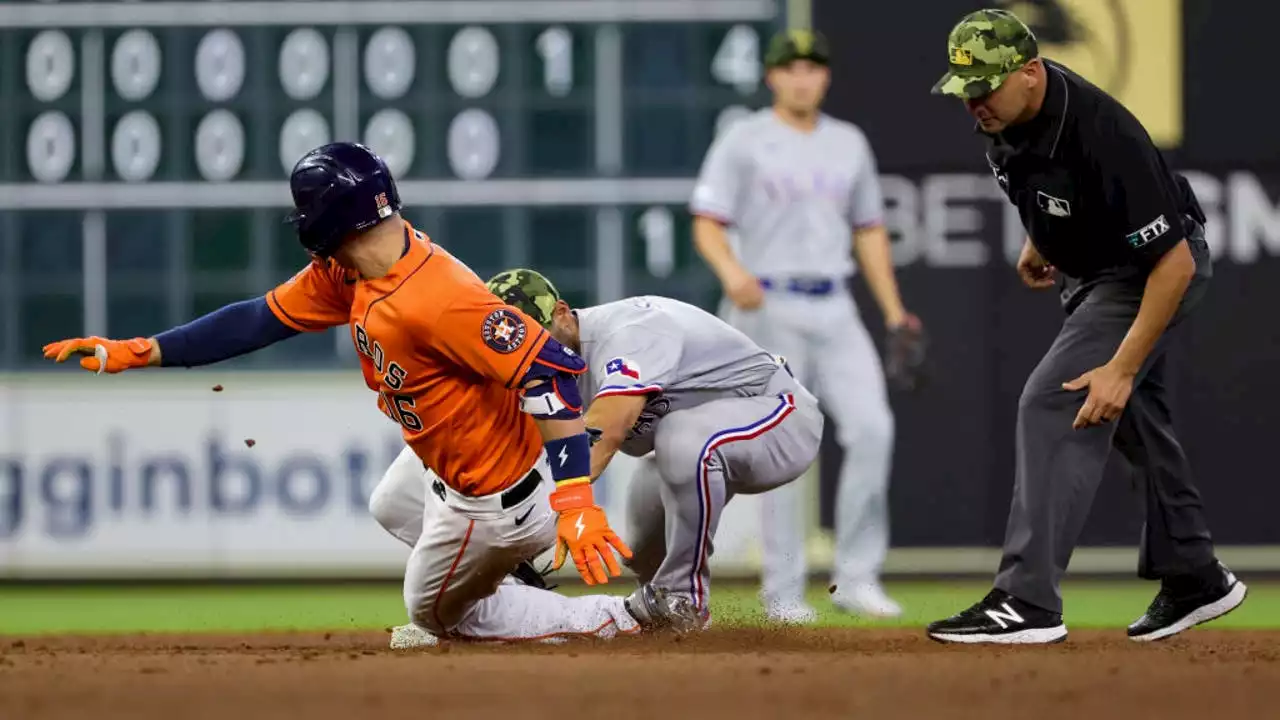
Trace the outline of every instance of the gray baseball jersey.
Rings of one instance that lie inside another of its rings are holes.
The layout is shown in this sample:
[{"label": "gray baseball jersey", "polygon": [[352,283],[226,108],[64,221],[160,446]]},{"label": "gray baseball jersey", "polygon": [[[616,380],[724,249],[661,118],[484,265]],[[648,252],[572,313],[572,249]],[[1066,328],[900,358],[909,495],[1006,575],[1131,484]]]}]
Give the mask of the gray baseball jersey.
[{"label": "gray baseball jersey", "polygon": [[816,400],[781,365],[778,358],[714,315],[667,297],[639,296],[578,311],[581,353],[589,369],[579,382],[585,396],[595,398],[633,394],[652,395],[620,450],[643,459],[630,483],[628,502],[628,542],[635,553],[627,564],[642,582],[651,582],[671,592],[687,595],[705,615],[710,587],[709,559],[722,507],[733,495],[769,492],[799,477],[817,456],[824,422]]},{"label": "gray baseball jersey", "polygon": [[745,268],[757,275],[844,277],[854,270],[850,252],[853,228],[881,223],[883,203],[875,157],[864,134],[856,125],[823,115],[814,130],[808,134],[783,123],[771,109],[763,109],[732,125],[713,143],[703,163],[690,207],[694,214],[712,216],[734,226],[739,246],[737,255]]},{"label": "gray baseball jersey", "polygon": [[578,380],[585,398],[619,395],[654,394],[620,450],[637,458],[653,450],[655,431],[660,420],[670,412],[729,397],[748,397],[760,394],[780,368],[778,358],[766,351],[740,331],[698,307],[665,297],[640,296],[578,310],[581,354],[588,364],[588,372]]}]

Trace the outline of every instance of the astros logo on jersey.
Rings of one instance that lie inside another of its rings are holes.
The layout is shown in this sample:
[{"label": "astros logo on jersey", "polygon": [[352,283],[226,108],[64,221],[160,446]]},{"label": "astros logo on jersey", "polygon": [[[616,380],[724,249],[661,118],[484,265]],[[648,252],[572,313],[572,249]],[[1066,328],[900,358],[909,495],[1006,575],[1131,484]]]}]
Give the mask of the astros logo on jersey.
[{"label": "astros logo on jersey", "polygon": [[527,329],[521,318],[512,311],[504,308],[494,310],[485,318],[482,328],[482,338],[486,345],[495,351],[504,354],[514,352],[523,344],[527,334]]}]

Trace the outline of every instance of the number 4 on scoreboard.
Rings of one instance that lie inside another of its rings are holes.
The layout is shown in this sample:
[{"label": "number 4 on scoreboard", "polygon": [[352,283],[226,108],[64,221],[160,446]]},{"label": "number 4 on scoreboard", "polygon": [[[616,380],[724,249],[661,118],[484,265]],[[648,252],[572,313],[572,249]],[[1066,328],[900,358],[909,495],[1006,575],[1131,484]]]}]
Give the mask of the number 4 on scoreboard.
[{"label": "number 4 on scoreboard", "polygon": [[747,95],[754,93],[758,88],[762,73],[760,54],[760,39],[758,34],[751,26],[739,24],[732,27],[728,32],[713,57],[711,70],[713,76],[718,82],[735,87],[740,94]]}]

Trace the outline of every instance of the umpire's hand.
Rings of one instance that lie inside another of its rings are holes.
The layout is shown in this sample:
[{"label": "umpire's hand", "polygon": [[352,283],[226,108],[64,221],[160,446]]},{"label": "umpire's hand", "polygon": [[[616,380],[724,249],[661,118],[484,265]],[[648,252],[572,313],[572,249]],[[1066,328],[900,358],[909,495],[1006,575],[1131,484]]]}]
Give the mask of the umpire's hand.
[{"label": "umpire's hand", "polygon": [[1055,284],[1055,270],[1037,250],[1028,238],[1024,243],[1017,265],[1017,271],[1024,284],[1033,289],[1045,289],[1052,288]]},{"label": "umpire's hand", "polygon": [[1063,385],[1063,389],[1072,392],[1088,389],[1088,395],[1073,423],[1073,429],[1080,429],[1112,421],[1119,417],[1123,412],[1131,393],[1134,379],[1133,375],[1109,363],[1090,371]]}]

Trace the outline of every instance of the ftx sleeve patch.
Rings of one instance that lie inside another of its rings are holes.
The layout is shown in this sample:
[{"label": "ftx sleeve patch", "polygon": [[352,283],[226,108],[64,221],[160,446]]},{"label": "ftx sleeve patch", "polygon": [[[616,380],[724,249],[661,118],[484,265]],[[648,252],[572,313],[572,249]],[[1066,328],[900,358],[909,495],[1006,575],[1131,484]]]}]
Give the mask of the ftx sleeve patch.
[{"label": "ftx sleeve patch", "polygon": [[1171,226],[1163,213],[1153,221],[1127,236],[1126,240],[1130,247],[1134,249],[1142,248],[1170,231]]}]

